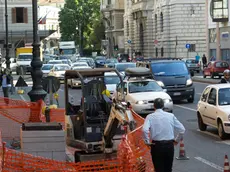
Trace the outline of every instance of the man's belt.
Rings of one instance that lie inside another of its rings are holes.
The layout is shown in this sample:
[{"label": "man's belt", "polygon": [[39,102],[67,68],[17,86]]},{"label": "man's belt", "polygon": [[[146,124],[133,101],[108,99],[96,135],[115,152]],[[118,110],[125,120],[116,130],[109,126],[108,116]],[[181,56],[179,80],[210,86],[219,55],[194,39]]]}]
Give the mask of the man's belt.
[{"label": "man's belt", "polygon": [[174,140],[163,140],[157,141],[153,140],[152,143],[155,144],[169,144],[174,142]]}]

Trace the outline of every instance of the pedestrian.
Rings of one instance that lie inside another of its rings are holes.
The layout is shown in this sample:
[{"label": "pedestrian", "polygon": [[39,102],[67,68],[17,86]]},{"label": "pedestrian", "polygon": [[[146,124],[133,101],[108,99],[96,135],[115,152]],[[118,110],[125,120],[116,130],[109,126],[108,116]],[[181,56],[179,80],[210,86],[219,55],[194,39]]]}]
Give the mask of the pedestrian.
[{"label": "pedestrian", "polygon": [[7,98],[3,100],[6,102],[4,103],[8,104],[9,102],[8,98],[9,96],[9,86],[11,83],[11,79],[9,75],[9,74],[5,68],[0,76],[0,82],[2,87],[4,98]]},{"label": "pedestrian", "polygon": [[206,54],[203,54],[202,60],[203,66],[203,70],[207,65],[207,59],[205,55]]},{"label": "pedestrian", "polygon": [[[172,168],[174,155],[174,145],[177,145],[178,143],[183,137],[185,130],[184,126],[182,125],[174,115],[174,114],[163,111],[164,106],[164,102],[162,98],[158,98],[154,100],[154,106],[155,112],[148,115],[145,120],[143,127],[144,140],[146,145],[151,147],[151,151],[152,161],[154,165],[155,171],[156,172],[172,172]],[[175,128],[179,133],[175,139],[174,138],[174,132]]]},{"label": "pedestrian", "polygon": [[230,83],[230,70],[226,69],[223,73],[224,74],[224,78],[221,79],[220,83]]}]

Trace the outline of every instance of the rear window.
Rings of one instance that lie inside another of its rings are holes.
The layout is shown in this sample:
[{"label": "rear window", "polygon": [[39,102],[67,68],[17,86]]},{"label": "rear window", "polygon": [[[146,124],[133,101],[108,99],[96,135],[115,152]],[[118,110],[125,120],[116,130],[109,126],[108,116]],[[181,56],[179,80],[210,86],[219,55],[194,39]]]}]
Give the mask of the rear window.
[{"label": "rear window", "polygon": [[224,62],[216,62],[215,66],[218,68],[228,68],[229,67],[228,63]]},{"label": "rear window", "polygon": [[195,64],[200,63],[196,60],[186,60],[186,63],[193,64]]}]

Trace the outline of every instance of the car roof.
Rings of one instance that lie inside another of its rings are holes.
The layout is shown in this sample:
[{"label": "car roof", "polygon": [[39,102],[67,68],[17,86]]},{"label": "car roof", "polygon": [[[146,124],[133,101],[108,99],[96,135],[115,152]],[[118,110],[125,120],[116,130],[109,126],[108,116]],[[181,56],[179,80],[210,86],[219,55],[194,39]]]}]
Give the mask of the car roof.
[{"label": "car roof", "polygon": [[62,62],[62,60],[51,60],[48,62]]},{"label": "car roof", "polygon": [[133,82],[146,81],[152,81],[156,82],[156,81],[152,79],[148,79],[144,78],[146,79],[135,78],[131,78],[127,80],[128,79],[124,79],[123,83],[124,82]]},{"label": "car roof", "polygon": [[69,68],[69,65],[67,64],[54,64],[54,66],[68,66]]},{"label": "car roof", "polygon": [[104,76],[116,76],[118,75],[114,72],[106,72],[105,71]]},{"label": "car roof", "polygon": [[133,64],[135,64],[137,63],[129,62],[126,62],[122,63],[116,63],[116,67],[118,65],[120,65]]},{"label": "car roof", "polygon": [[81,62],[77,62],[73,63],[73,65],[76,64],[89,64],[87,62],[79,61]]},{"label": "car roof", "polygon": [[33,53],[21,53],[18,55],[33,55]]},{"label": "car roof", "polygon": [[226,88],[230,88],[230,84],[225,84],[221,83],[223,84],[215,84],[207,86],[208,87],[210,87],[218,89]]}]

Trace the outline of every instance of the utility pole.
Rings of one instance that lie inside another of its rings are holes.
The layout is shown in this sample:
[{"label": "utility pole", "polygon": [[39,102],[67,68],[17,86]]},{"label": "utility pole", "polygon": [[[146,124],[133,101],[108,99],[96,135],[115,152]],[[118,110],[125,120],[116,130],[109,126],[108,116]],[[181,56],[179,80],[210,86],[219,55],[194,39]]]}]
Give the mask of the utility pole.
[{"label": "utility pole", "polygon": [[43,74],[41,70],[42,64],[43,64],[40,58],[40,43],[38,37],[38,25],[37,18],[38,20],[38,15],[37,8],[38,10],[37,0],[32,0],[33,14],[33,58],[31,64],[31,68],[32,66],[31,72],[33,83],[32,89],[28,94],[32,102],[35,102],[42,99],[43,100],[47,94],[43,89],[42,82],[42,76]]},{"label": "utility pole", "polygon": [[5,56],[6,62],[6,68],[10,70],[10,63],[9,50],[9,46],[8,35],[9,37],[8,30],[8,12],[7,7],[8,9],[7,4],[7,0],[5,0],[5,25],[6,39],[5,44],[6,42],[6,52]]}]

